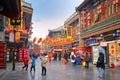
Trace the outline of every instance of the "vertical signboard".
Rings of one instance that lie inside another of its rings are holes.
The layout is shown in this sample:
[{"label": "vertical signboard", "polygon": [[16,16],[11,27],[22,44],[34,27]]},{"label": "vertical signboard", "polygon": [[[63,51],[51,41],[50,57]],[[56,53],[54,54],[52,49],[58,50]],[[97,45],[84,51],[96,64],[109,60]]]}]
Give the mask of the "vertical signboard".
[{"label": "vertical signboard", "polygon": [[5,67],[4,54],[4,43],[2,42],[0,42],[0,68],[4,68]]},{"label": "vertical signboard", "polygon": [[20,42],[20,32],[18,30],[15,35],[15,42]]},{"label": "vertical signboard", "polygon": [[23,49],[21,48],[19,48],[19,56],[18,54],[19,58],[18,56],[18,61],[23,61]]},{"label": "vertical signboard", "polygon": [[120,60],[120,43],[118,43],[116,47],[116,58],[119,62]]},{"label": "vertical signboard", "polygon": [[26,48],[24,48],[24,56],[28,56],[28,49]]},{"label": "vertical signboard", "polygon": [[116,43],[110,43],[108,44],[109,48],[109,66],[112,67],[112,64],[113,66],[116,58]]},{"label": "vertical signboard", "polygon": [[14,42],[14,32],[12,30],[9,34],[9,42]]}]

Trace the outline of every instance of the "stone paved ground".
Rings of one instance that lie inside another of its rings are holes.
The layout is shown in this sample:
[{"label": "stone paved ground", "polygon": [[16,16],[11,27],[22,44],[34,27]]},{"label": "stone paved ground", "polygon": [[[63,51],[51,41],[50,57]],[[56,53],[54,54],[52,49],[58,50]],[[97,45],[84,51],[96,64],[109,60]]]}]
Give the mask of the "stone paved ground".
[{"label": "stone paved ground", "polygon": [[[90,68],[89,69],[85,69],[85,68],[79,65],[73,66],[72,67],[71,63],[64,64],[59,61],[53,61],[52,63],[48,63],[47,66],[47,75],[45,76],[41,76],[41,71],[40,60],[37,60],[36,70],[35,74],[34,72],[30,72],[30,65],[29,63],[29,67],[28,71],[22,70],[22,68],[23,64],[21,63],[17,64],[19,63],[16,63],[16,70],[14,71],[12,71],[12,64],[9,64],[9,65],[6,70],[0,70],[0,80],[102,80],[100,79],[98,77],[98,72],[96,67],[95,66],[95,65],[90,64]],[[120,68],[112,69],[107,68],[105,71],[105,78],[103,80],[120,80]]]}]

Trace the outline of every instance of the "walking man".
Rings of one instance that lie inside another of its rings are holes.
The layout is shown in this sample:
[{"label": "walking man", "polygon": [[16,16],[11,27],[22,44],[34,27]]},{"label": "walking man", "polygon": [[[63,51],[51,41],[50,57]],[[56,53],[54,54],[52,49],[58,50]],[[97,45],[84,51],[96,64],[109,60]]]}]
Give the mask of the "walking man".
[{"label": "walking man", "polygon": [[104,76],[104,71],[105,67],[104,60],[104,55],[101,51],[99,54],[99,55],[96,66],[97,66],[98,70],[99,78],[103,78]]}]

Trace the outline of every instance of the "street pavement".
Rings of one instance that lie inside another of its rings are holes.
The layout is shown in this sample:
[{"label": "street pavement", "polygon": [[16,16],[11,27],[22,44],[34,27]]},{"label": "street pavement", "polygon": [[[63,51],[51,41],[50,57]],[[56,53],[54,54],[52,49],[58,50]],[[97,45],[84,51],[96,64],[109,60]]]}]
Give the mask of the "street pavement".
[{"label": "street pavement", "polygon": [[98,78],[98,73],[97,69],[95,65],[91,64],[90,65],[89,69],[86,69],[80,65],[76,65],[72,66],[70,62],[66,64],[64,64],[60,61],[52,61],[51,63],[47,63],[47,74],[46,76],[42,76],[41,73],[41,66],[39,58],[37,61],[36,68],[36,72],[30,72],[30,65],[32,64],[29,64],[29,66],[28,71],[24,70],[22,70],[23,63],[16,63],[16,67],[15,71],[12,71],[12,64],[10,63],[6,65],[8,65],[6,70],[0,69],[0,80],[120,80],[120,68],[111,69],[107,67],[105,71],[105,78],[103,79]]}]

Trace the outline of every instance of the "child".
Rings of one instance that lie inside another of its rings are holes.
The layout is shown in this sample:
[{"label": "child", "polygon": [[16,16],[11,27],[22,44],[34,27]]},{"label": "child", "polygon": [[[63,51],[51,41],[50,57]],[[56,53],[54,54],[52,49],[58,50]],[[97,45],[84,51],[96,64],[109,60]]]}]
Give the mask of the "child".
[{"label": "child", "polygon": [[32,58],[31,67],[30,72],[31,72],[33,68],[35,73],[35,70],[36,60],[33,56]]},{"label": "child", "polygon": [[22,68],[24,69],[25,67],[27,72],[28,66],[29,59],[28,56],[25,56],[24,59],[24,66]]}]

